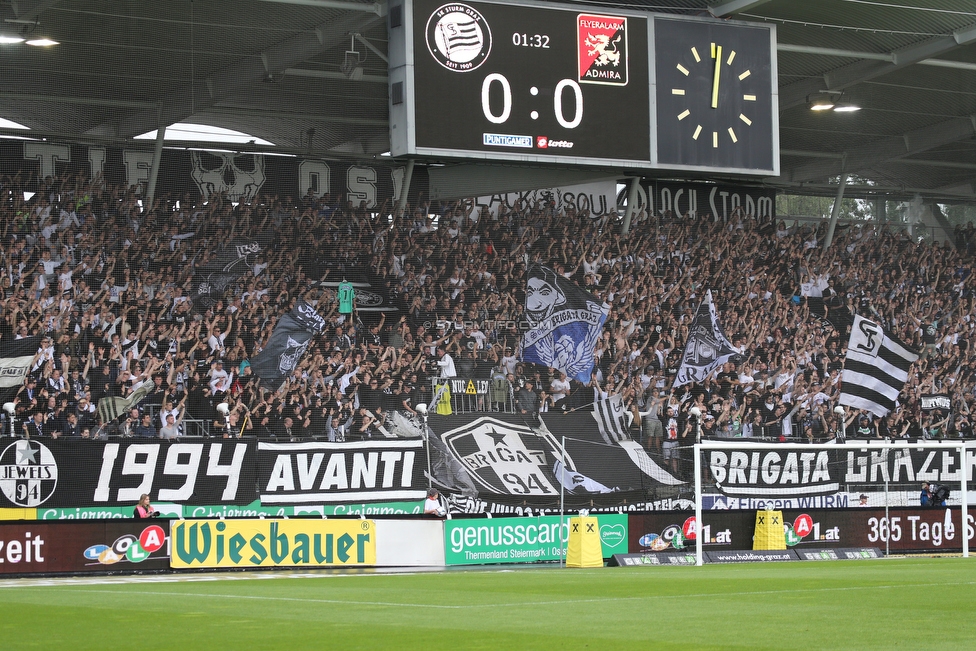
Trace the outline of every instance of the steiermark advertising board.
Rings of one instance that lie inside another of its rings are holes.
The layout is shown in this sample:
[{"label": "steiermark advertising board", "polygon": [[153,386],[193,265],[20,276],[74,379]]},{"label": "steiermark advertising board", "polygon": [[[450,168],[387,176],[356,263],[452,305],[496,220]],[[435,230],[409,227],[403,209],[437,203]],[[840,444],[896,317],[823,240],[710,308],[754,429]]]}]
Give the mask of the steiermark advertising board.
[{"label": "steiermark advertising board", "polygon": [[[445,522],[445,544],[446,564],[451,565],[506,563],[522,563],[560,560],[565,552],[569,529],[569,517],[564,518],[561,524],[559,515],[537,517],[449,520]],[[597,515],[604,559],[615,553],[627,552],[628,530],[628,516],[620,514]]]}]

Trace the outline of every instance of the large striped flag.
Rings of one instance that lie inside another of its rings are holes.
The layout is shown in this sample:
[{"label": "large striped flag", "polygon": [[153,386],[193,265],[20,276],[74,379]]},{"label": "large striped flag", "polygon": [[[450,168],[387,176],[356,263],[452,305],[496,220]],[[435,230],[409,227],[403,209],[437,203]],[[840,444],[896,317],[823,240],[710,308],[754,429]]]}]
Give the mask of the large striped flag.
[{"label": "large striped flag", "polygon": [[97,407],[97,414],[101,423],[107,424],[136,405],[149,395],[154,386],[153,381],[147,380],[127,397],[105,397],[99,400]]},{"label": "large striped flag", "polygon": [[911,364],[919,358],[918,354],[884,331],[881,325],[855,314],[842,376],[842,388],[839,400],[840,404],[870,411],[878,417],[883,417],[894,408],[897,397],[907,380]]}]

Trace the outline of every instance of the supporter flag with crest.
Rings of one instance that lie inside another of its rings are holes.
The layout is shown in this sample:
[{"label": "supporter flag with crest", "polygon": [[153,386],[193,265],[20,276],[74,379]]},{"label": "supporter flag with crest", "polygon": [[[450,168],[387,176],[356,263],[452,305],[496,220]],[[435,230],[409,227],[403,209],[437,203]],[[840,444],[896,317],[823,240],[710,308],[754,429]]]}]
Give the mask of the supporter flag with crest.
[{"label": "supporter flag with crest", "polygon": [[720,325],[710,290],[699,307],[692,323],[679,370],[673,386],[677,387],[690,383],[700,383],[717,368],[737,356],[738,352],[726,337]]},{"label": "supporter flag with crest", "polygon": [[521,360],[558,369],[571,378],[588,383],[594,364],[594,350],[610,308],[609,304],[604,303],[569,280],[542,265],[533,265],[529,270],[526,289],[525,317],[530,329],[524,334],[520,347]]},{"label": "supporter flag with crest", "polygon": [[289,313],[284,315],[278,322],[267,345],[251,362],[252,371],[266,388],[277,389],[292,373],[309,347],[313,335],[321,333],[325,326],[325,320],[318,314],[313,306],[301,300]]},{"label": "supporter flag with crest", "polygon": [[919,358],[918,354],[884,330],[881,325],[855,314],[842,375],[842,387],[839,399],[840,404],[869,411],[882,418],[895,407],[896,399],[907,381],[911,364]]}]

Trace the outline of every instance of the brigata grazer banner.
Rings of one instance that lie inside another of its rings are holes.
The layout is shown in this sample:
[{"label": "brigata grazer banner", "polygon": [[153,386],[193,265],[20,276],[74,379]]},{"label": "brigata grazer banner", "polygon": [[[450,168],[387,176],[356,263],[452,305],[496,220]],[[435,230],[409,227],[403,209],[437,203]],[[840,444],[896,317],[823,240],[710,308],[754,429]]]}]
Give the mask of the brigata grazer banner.
[{"label": "brigata grazer banner", "polygon": [[375,522],[371,520],[181,520],[172,524],[172,567],[184,569],[199,568],[233,568],[297,566],[308,567],[347,566],[370,566],[376,564],[376,545]]},{"label": "brigata grazer banner", "polygon": [[254,441],[242,440],[203,440],[185,441],[131,440],[119,441],[15,440],[6,439],[0,450],[0,507],[48,508],[133,507],[142,494],[148,494],[153,501],[192,504],[248,504],[256,500],[255,483]]},{"label": "brigata grazer banner", "polygon": [[[834,450],[797,450],[751,449],[747,444],[736,450],[705,450],[703,459],[716,483],[716,488],[721,494],[732,497],[785,498],[833,494],[852,483],[867,492],[882,492],[887,484],[919,484],[924,481],[958,485],[963,468],[971,482],[976,464],[976,449],[967,449],[965,463],[960,457],[958,448],[935,449],[907,446],[896,449],[873,449],[868,443],[861,447],[851,442],[847,445],[840,445]],[[869,491],[866,485],[875,485]]]}]

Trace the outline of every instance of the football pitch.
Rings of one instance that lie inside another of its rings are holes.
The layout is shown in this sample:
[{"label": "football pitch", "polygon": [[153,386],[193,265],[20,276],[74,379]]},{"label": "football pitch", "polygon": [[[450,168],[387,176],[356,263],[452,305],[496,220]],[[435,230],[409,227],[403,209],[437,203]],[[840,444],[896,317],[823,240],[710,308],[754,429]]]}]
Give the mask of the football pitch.
[{"label": "football pitch", "polygon": [[974,649],[976,639],[976,558],[901,558],[888,560],[598,569],[514,568],[391,574],[380,573],[342,574],[281,573],[0,580],[0,638],[3,649],[163,649],[185,651],[196,649],[559,649],[896,649]]}]

